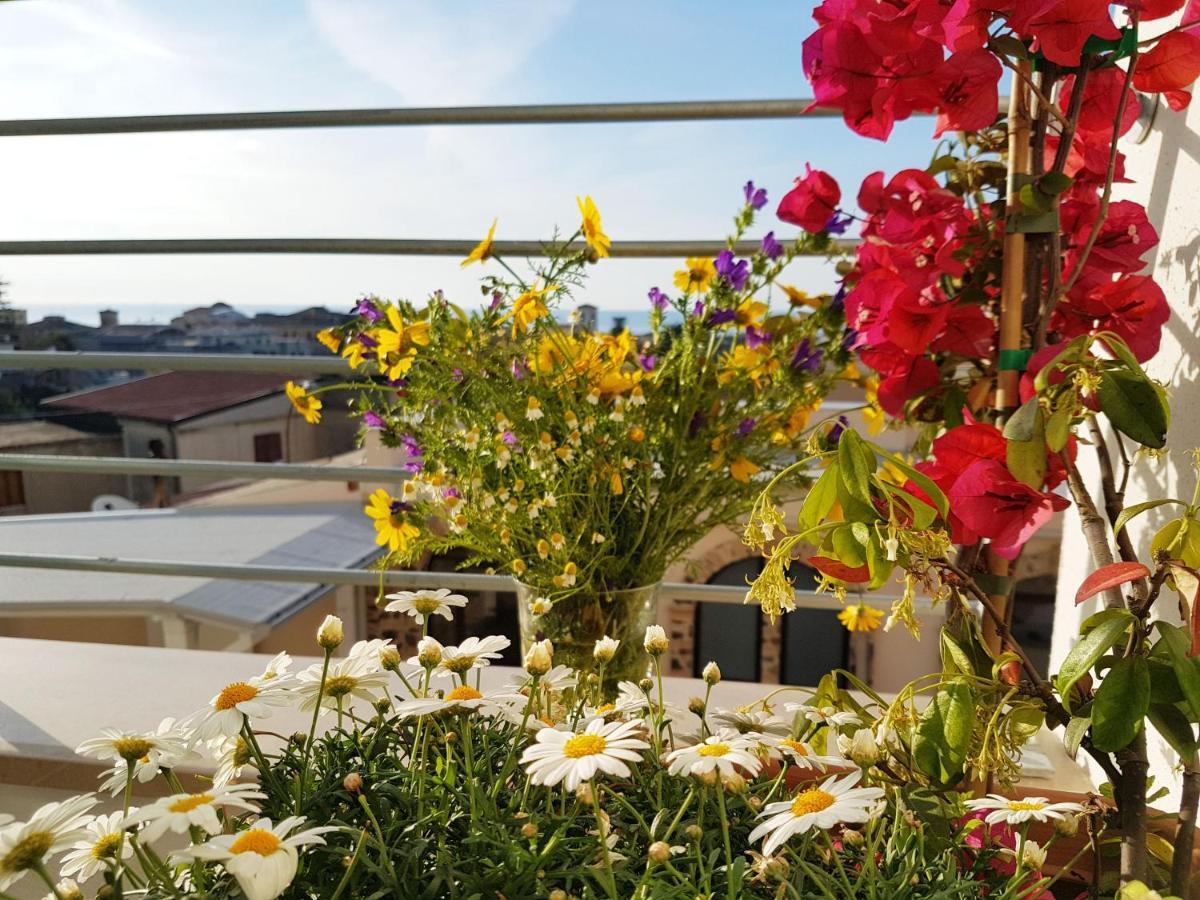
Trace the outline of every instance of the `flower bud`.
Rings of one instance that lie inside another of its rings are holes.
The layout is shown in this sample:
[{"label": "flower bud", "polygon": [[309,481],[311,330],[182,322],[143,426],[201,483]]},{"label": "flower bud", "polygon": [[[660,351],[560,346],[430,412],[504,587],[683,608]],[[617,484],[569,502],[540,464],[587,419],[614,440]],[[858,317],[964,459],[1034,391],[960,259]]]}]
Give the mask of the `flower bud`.
[{"label": "flower bud", "polygon": [[568,900],[568,895],[563,889],[555,889],[549,893],[548,900]]},{"label": "flower bud", "polygon": [[448,744],[452,744],[456,743],[458,739],[458,734],[454,731],[449,731],[444,734],[443,739],[444,743]]},{"label": "flower bud", "polygon": [[363,780],[360,774],[355,772],[351,772],[344,777],[343,782],[343,788],[348,792],[356,794],[361,791],[363,784]]},{"label": "flower bud", "polygon": [[652,656],[657,657],[662,655],[669,649],[669,643],[665,631],[660,625],[651,625],[646,628],[644,639],[644,649]]},{"label": "flower bud", "polygon": [[427,668],[431,668],[437,665],[441,661],[442,657],[443,645],[434,638],[427,636],[420,640],[417,646],[417,658],[421,665]]},{"label": "flower bud", "polygon": [[764,805],[762,798],[756,796],[752,796],[747,799],[747,804],[752,811],[756,812],[760,812]]},{"label": "flower bud", "polygon": [[864,727],[857,730],[851,740],[848,755],[856,764],[863,768],[868,768],[878,762],[880,758],[880,749],[873,736],[870,729]]},{"label": "flower bud", "polygon": [[389,645],[380,650],[379,657],[380,664],[382,668],[388,671],[398,671],[401,663],[401,656],[397,648]]},{"label": "flower bud", "polygon": [[524,658],[524,667],[527,673],[538,678],[547,673],[552,665],[553,645],[548,639],[534,642],[530,647]]},{"label": "flower bud", "polygon": [[715,661],[711,661],[707,663],[702,671],[702,677],[707,685],[714,686],[720,683],[721,679],[721,670]]},{"label": "flower bud", "polygon": [[602,663],[607,663],[611,661],[615,655],[619,646],[620,641],[606,635],[595,642],[593,653],[594,659]]},{"label": "flower bud", "polygon": [[326,615],[317,632],[317,643],[328,652],[340,646],[344,639],[343,621],[335,615]]},{"label": "flower bud", "polygon": [[656,841],[649,846],[647,855],[650,861],[657,864],[663,863],[669,860],[671,855],[671,848],[665,841]]},{"label": "flower bud", "polygon": [[733,794],[742,794],[746,792],[748,788],[747,780],[737,772],[732,772],[721,777],[722,784],[726,792]]},{"label": "flower bud", "polygon": [[697,697],[690,697],[687,704],[688,710],[699,717],[703,717],[706,708],[706,704],[703,698]]},{"label": "flower bud", "polygon": [[647,677],[639,680],[638,684],[639,690],[648,695],[653,688],[654,684],[653,680]]},{"label": "flower bud", "polygon": [[578,786],[575,792],[576,799],[582,804],[590,806],[594,800],[594,794],[590,782],[584,782]]},{"label": "flower bud", "polygon": [[865,841],[865,838],[862,832],[853,829],[845,828],[842,832],[842,841],[849,846],[856,847],[862,846]]},{"label": "flower bud", "polygon": [[693,824],[686,827],[685,834],[690,841],[699,841],[703,835],[702,829],[697,824]]},{"label": "flower bud", "polygon": [[1074,815],[1068,815],[1063,818],[1055,820],[1054,827],[1056,832],[1063,837],[1072,837],[1078,832],[1079,826],[1079,817]]},{"label": "flower bud", "polygon": [[706,786],[715,786],[718,780],[718,776],[715,769],[711,769],[701,773],[696,776],[700,782]]},{"label": "flower bud", "polygon": [[532,839],[536,837],[538,833],[538,828],[535,824],[528,822],[521,827],[521,836],[526,839]]},{"label": "flower bud", "polygon": [[1021,849],[1021,863],[1027,868],[1034,871],[1040,871],[1046,862],[1047,856],[1047,851],[1036,842],[1032,840],[1027,839],[1022,842]]},{"label": "flower bud", "polygon": [[375,700],[373,705],[378,715],[382,716],[387,714],[391,709],[391,702],[388,698],[385,697]]}]

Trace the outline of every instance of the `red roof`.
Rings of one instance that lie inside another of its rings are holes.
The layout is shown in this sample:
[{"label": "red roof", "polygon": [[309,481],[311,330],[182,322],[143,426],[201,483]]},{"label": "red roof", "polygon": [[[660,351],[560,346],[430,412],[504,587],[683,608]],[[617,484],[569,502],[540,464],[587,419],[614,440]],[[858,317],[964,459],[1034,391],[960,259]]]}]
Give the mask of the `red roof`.
[{"label": "red roof", "polygon": [[255,374],[232,372],[168,372],[117,384],[66,394],[43,401],[44,405],[57,408],[110,414],[117,417],[132,418],[165,423],[175,423],[218,411],[282,391],[288,376],[273,374]]}]

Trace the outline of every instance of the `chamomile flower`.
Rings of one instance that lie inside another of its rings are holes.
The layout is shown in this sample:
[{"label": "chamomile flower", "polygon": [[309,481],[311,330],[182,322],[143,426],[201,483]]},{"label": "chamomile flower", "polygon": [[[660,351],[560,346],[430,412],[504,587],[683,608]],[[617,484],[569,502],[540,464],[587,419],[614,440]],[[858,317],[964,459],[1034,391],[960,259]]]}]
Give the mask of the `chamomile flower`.
[{"label": "chamomile flower", "polygon": [[373,654],[367,653],[353,654],[341,659],[331,661],[322,684],[322,665],[314,664],[297,675],[295,692],[301,699],[300,710],[311,711],[316,708],[319,695],[321,707],[330,711],[344,707],[354,698],[373,705],[386,691],[389,680],[389,674],[381,669],[377,651]]},{"label": "chamomile flower", "polygon": [[792,799],[767,804],[760,815],[761,823],[748,835],[750,843],[765,837],[762,852],[764,856],[770,856],[793,836],[804,833],[814,828],[828,829],[840,823],[862,823],[871,818],[873,806],[885,795],[881,788],[856,788],[862,773],[854,772],[840,779],[832,775],[818,787],[808,787],[797,793]]},{"label": "chamomile flower", "polygon": [[454,674],[463,675],[472,668],[489,666],[491,660],[501,658],[501,651],[510,646],[511,642],[506,636],[491,635],[483,638],[469,637],[457,646],[447,646],[443,648],[439,668],[443,674]]},{"label": "chamomile flower", "polygon": [[299,816],[292,816],[273,825],[270,819],[258,819],[249,828],[233,834],[219,834],[205,843],[174,854],[174,858],[185,860],[194,859],[219,862],[236,880],[247,900],[273,900],[281,895],[294,879],[298,866],[298,848],[313,844],[324,844],[322,833],[336,829],[333,825],[295,831],[305,820]]},{"label": "chamomile flower", "polygon": [[97,801],[92,795],[84,795],[45,805],[36,810],[27,822],[13,822],[0,828],[0,891],[5,891],[28,871],[44,864],[47,858],[69,847],[84,835],[88,818],[87,814]]},{"label": "chamomile flower", "polygon": [[667,757],[668,770],[671,775],[689,774],[698,775],[714,772],[721,776],[740,774],[756,775],[762,767],[762,762],[756,752],[756,743],[732,731],[720,731],[697,744],[673,750]]},{"label": "chamomile flower", "polygon": [[121,861],[133,855],[132,843],[124,838],[123,815],[119,811],[110,814],[97,816],[87,824],[85,835],[73,844],[71,850],[64,857],[61,864],[62,876],[78,877],[86,881],[114,865],[118,860],[118,847]]},{"label": "chamomile flower", "polygon": [[187,740],[183,734],[172,730],[165,733],[145,733],[126,731],[113,728],[103,728],[99,737],[84,741],[76,749],[77,754],[125,764],[144,761],[157,767],[162,757],[174,758],[182,757],[187,752]]},{"label": "chamomile flower", "polygon": [[287,651],[282,651],[272,658],[265,667],[261,675],[251,679],[251,683],[258,684],[266,683],[286,676],[292,664],[292,659]]},{"label": "chamomile flower", "polygon": [[85,900],[83,892],[78,883],[73,878],[62,878],[54,887],[54,891],[43,898],[43,900]]},{"label": "chamomile flower", "polygon": [[521,758],[532,783],[551,787],[562,783],[566,791],[573,791],[581,784],[590,780],[600,772],[627,778],[631,773],[628,763],[638,761],[650,744],[639,736],[645,726],[640,720],[608,722],[598,718],[591,721],[583,732],[576,734],[551,728],[539,729],[533,744],[526,749]]},{"label": "chamomile flower", "polygon": [[1002,823],[1010,826],[1019,825],[1029,821],[1046,822],[1050,820],[1063,820],[1069,816],[1081,813],[1084,809],[1080,804],[1069,802],[1050,802],[1047,798],[1033,796],[1016,799],[1010,799],[997,794],[990,794],[985,797],[966,801],[966,805],[973,810],[989,812],[984,821],[989,825]]},{"label": "chamomile flower", "polygon": [[197,793],[183,793],[167,796],[131,813],[124,821],[125,827],[142,822],[147,823],[140,833],[141,841],[152,843],[168,831],[181,835],[192,827],[198,827],[211,835],[222,832],[222,825],[217,813],[219,806],[253,812],[258,812],[258,806],[250,801],[257,799],[265,799],[266,795],[253,784],[234,784]]},{"label": "chamomile flower", "polygon": [[402,591],[385,596],[392,601],[386,605],[385,611],[404,613],[415,619],[418,624],[424,624],[427,618],[437,614],[447,620],[453,619],[452,607],[464,607],[467,603],[467,598],[461,595],[452,593],[447,589],[435,590]]},{"label": "chamomile flower", "polygon": [[[132,775],[140,784],[148,783],[158,776],[162,769],[173,769],[182,764],[199,760],[201,756],[192,749],[192,730],[185,721],[180,721],[169,717],[162,720],[152,735],[142,735],[144,739],[153,740],[155,746],[145,754],[134,761]],[[114,796],[123,792],[130,775],[130,768],[124,758],[119,758],[107,778],[100,786],[100,790],[109,792]],[[182,747],[178,750],[174,749],[176,742]]]},{"label": "chamomile flower", "polygon": [[210,702],[209,706],[201,715],[196,725],[195,736],[203,741],[222,736],[236,736],[241,731],[245,718],[264,718],[270,715],[273,709],[290,704],[290,697],[287,688],[289,679],[278,678],[263,682],[253,678],[248,681],[236,681],[225,686]]},{"label": "chamomile flower", "polygon": [[491,714],[504,711],[509,705],[519,701],[523,704],[526,699],[523,695],[510,691],[483,693],[470,685],[462,684],[451,689],[442,696],[420,697],[402,701],[395,705],[395,712],[401,718],[414,717],[453,712],[479,712],[485,714]]},{"label": "chamomile flower", "polygon": [[213,786],[220,788],[230,783],[240,776],[245,767],[253,764],[253,755],[250,747],[243,736],[239,735],[234,737],[216,739],[211,746],[215,754],[216,768],[213,777]]}]

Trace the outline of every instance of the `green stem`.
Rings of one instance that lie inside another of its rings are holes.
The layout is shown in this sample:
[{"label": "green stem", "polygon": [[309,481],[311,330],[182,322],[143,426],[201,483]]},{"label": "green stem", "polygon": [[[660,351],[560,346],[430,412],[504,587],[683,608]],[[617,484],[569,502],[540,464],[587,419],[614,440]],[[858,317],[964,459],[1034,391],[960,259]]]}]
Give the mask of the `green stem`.
[{"label": "green stem", "polygon": [[297,782],[295,814],[300,815],[303,803],[308,771],[308,767],[318,719],[321,711],[321,703],[328,672],[332,650],[325,648],[321,677],[315,703],[301,768]]},{"label": "green stem", "polygon": [[596,821],[601,854],[604,861],[607,878],[606,890],[609,897],[616,899],[618,897],[616,889],[615,876],[613,872],[612,863],[606,839],[606,829],[599,805],[598,790],[592,788],[591,795],[593,809]]},{"label": "green stem", "polygon": [[360,858],[367,838],[368,829],[364,828],[361,832],[360,837],[350,862],[344,874],[330,900],[338,900],[348,885]]},{"label": "green stem", "polygon": [[714,790],[716,791],[721,822],[721,827],[726,866],[726,878],[728,889],[728,896],[734,897],[733,870],[733,858],[724,787],[719,778]]},{"label": "green stem", "polygon": [[380,860],[384,864],[393,883],[399,892],[400,884],[388,852],[389,848],[377,819],[370,806],[364,793],[359,792],[358,797],[358,802],[365,812],[373,828],[380,850]]}]

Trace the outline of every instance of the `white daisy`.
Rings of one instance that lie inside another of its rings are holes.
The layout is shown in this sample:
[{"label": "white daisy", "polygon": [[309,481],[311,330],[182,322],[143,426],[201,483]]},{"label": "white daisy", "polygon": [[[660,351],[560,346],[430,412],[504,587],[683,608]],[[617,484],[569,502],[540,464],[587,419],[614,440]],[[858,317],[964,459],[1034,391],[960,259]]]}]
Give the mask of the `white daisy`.
[{"label": "white daisy", "polygon": [[1019,825],[1031,820],[1042,822],[1050,820],[1064,820],[1067,816],[1081,813],[1084,809],[1080,804],[1071,802],[1050,802],[1047,798],[1033,796],[1016,799],[1010,799],[997,794],[990,794],[985,797],[965,801],[969,809],[980,811],[990,811],[985,820],[988,825],[1003,823],[1009,825]]},{"label": "white daisy", "polygon": [[404,613],[414,618],[418,624],[424,624],[427,618],[433,615],[439,615],[448,620],[453,619],[452,607],[464,607],[468,602],[466,597],[458,594],[453,594],[447,589],[434,590],[402,591],[385,596],[392,601],[385,606],[386,611],[391,612]]},{"label": "white daisy", "polygon": [[854,772],[840,779],[832,775],[818,787],[809,787],[796,794],[793,799],[767,804],[760,815],[761,822],[749,835],[750,843],[766,836],[762,850],[763,856],[770,856],[794,835],[806,832],[813,828],[828,829],[839,823],[860,823],[868,820],[876,803],[885,794],[881,788],[856,788],[862,773]]},{"label": "white daisy", "polygon": [[236,736],[241,730],[245,718],[264,718],[270,715],[272,708],[288,705],[291,701],[287,689],[291,680],[285,677],[278,677],[264,682],[253,678],[249,681],[239,681],[228,684],[211,700],[209,706],[201,714],[195,730],[195,737],[201,740],[208,740],[222,736],[229,737]]},{"label": "white daisy", "polygon": [[494,635],[481,638],[469,637],[457,646],[446,646],[442,648],[441,660],[438,667],[443,674],[456,674],[463,675],[472,668],[489,666],[491,659],[501,659],[501,651],[510,646],[511,642],[507,637]]},{"label": "white daisy", "polygon": [[641,759],[641,752],[649,748],[649,743],[637,735],[645,728],[640,720],[606,723],[600,718],[589,723],[583,732],[577,734],[546,728],[539,730],[535,742],[525,750],[521,758],[532,783],[551,787],[562,782],[566,791],[574,791],[581,783],[591,780],[599,771],[624,778],[632,774],[627,763]]},{"label": "white daisy", "polygon": [[140,761],[157,769],[164,758],[173,760],[183,757],[187,752],[187,736],[172,727],[163,730],[161,725],[155,733],[130,732],[112,728],[102,728],[99,737],[84,741],[75,749],[77,754],[94,757],[103,760],[112,760],[124,766],[131,762],[136,763]]},{"label": "white daisy", "polygon": [[62,878],[54,887],[54,891],[43,898],[43,900],[85,900],[83,892],[78,883],[73,878]]},{"label": "white daisy", "polygon": [[269,661],[262,674],[249,680],[253,684],[262,684],[287,675],[293,661],[288,652],[282,651]]},{"label": "white daisy", "polygon": [[767,748],[768,754],[773,759],[787,758],[789,762],[800,767],[822,771],[828,766],[850,768],[849,762],[844,758],[836,755],[818,754],[810,744],[788,737],[782,737],[772,734],[763,734],[758,736],[759,742]]},{"label": "white daisy", "polygon": [[[200,760],[200,755],[192,749],[192,729],[184,722],[169,717],[161,721],[153,734],[140,736],[154,742],[154,747],[144,755],[135,760],[132,773],[137,782],[144,784],[153,780],[164,769],[173,769],[183,764]],[[107,779],[101,783],[100,790],[109,792],[114,796],[124,791],[130,773],[128,764],[120,758],[111,770]],[[175,750],[175,741],[182,744],[182,751]]]},{"label": "white daisy", "polygon": [[839,711],[832,706],[816,707],[807,704],[795,703],[789,703],[784,705],[786,711],[794,713],[802,713],[807,720],[812,723],[837,728],[848,725],[857,725],[862,723],[857,713],[849,711]]},{"label": "white daisy", "polygon": [[[577,684],[578,676],[576,670],[566,665],[555,665],[539,678],[539,689],[548,690],[552,692],[561,692],[573,687]],[[510,683],[512,690],[518,690],[529,685],[531,678],[523,674],[517,674],[512,677]]]},{"label": "white daisy", "polygon": [[119,811],[110,814],[97,816],[87,824],[84,838],[75,842],[63,859],[60,867],[62,876],[77,876],[85,881],[106,870],[117,861],[119,846],[121,861],[133,856],[133,849],[130,841],[124,839],[123,816]]},{"label": "white daisy", "polygon": [[219,738],[209,743],[217,764],[213,777],[214,787],[223,787],[239,777],[246,766],[255,764],[250,746],[242,735],[231,737]]},{"label": "white daisy", "polygon": [[232,834],[221,834],[202,844],[174,854],[175,859],[190,860],[195,859],[220,862],[228,872],[234,876],[247,900],[273,900],[284,892],[295,876],[298,865],[298,848],[309,844],[324,844],[321,833],[337,830],[333,825],[295,831],[306,820],[294,815],[273,826],[270,819],[258,819],[248,829]]},{"label": "white daisy", "polygon": [[762,761],[756,753],[756,743],[732,731],[724,730],[710,736],[701,743],[673,750],[667,757],[668,770],[671,775],[689,774],[700,775],[715,771],[721,776],[740,775],[756,775],[762,767]]},{"label": "white daisy", "polygon": [[386,696],[389,674],[380,668],[377,653],[372,655],[367,648],[359,653],[331,661],[322,684],[323,664],[314,664],[297,675],[294,693],[301,698],[300,710],[311,711],[316,707],[319,695],[322,708],[328,710],[343,708],[355,698],[373,705],[381,696]]},{"label": "white daisy", "polygon": [[448,691],[441,697],[433,696],[402,701],[395,705],[395,711],[401,718],[434,714],[453,711],[472,712],[476,711],[487,714],[492,714],[498,711],[502,712],[518,701],[525,703],[527,699],[524,695],[509,691],[482,693],[469,685],[459,685]]},{"label": "white daisy", "polygon": [[162,798],[130,814],[125,821],[126,826],[142,822],[147,822],[140,836],[143,842],[154,842],[167,831],[179,834],[186,832],[192,826],[200,827],[209,834],[215,834],[224,830],[216,812],[218,807],[227,807],[254,812],[258,811],[257,805],[249,801],[253,799],[265,799],[266,795],[253,784],[235,784],[198,793],[181,793]]},{"label": "white daisy", "polygon": [[34,812],[27,822],[12,822],[0,828],[0,891],[4,891],[31,869],[44,863],[47,858],[71,846],[74,841],[81,838],[88,820],[87,812],[98,802],[92,795],[84,795],[42,806]]},{"label": "white daisy", "polygon": [[791,734],[792,717],[782,717],[757,705],[753,709],[741,710],[717,709],[709,713],[708,718],[719,727],[727,728],[743,734],[754,732],[782,737],[787,737]]}]

